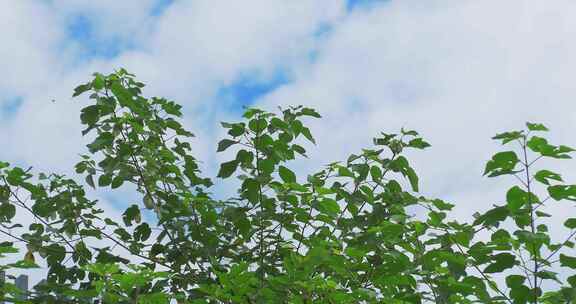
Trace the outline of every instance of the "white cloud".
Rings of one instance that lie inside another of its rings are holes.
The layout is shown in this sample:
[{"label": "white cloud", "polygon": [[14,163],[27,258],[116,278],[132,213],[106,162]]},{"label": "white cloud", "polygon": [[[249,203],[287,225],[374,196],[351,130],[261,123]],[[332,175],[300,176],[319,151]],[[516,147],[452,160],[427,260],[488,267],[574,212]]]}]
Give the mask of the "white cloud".
[{"label": "white cloud", "polygon": [[[146,17],[153,2],[126,1],[120,6],[109,1],[99,2],[57,0],[49,6],[35,4],[22,8],[16,18],[21,22],[37,18],[40,8],[45,15],[38,16],[53,21],[56,34],[46,38],[47,42],[35,45],[35,36],[25,40],[27,49],[23,47],[10,49],[10,54],[14,56],[29,49],[47,57],[37,64],[31,64],[27,58],[13,57],[7,70],[16,72],[21,65],[30,66],[21,76],[37,75],[37,70],[49,75],[26,87],[26,97],[18,115],[11,120],[5,130],[18,136],[11,137],[8,151],[0,152],[3,156],[42,164],[49,168],[63,167],[72,164],[70,151],[82,151],[73,147],[79,144],[77,112],[80,104],[70,102],[70,93],[75,85],[87,80],[94,71],[108,72],[123,65],[150,85],[148,93],[170,97],[184,104],[189,113],[188,122],[199,134],[211,135],[215,115],[221,111],[214,97],[220,87],[231,83],[248,73],[267,78],[279,68],[285,68],[300,60],[314,48],[313,34],[320,25],[336,21],[343,13],[344,5],[342,1],[334,1],[327,5],[312,2],[256,1],[237,3],[226,1],[175,2],[161,16],[149,19],[155,21],[152,26]],[[73,65],[74,59],[63,56],[57,52],[65,49],[67,55],[78,56],[75,42],[64,39],[66,18],[79,14],[86,14],[97,19],[95,30],[98,35],[130,35],[142,30],[137,35],[145,35],[141,49],[122,52],[117,58],[92,60],[79,65]],[[30,32],[41,37],[43,24],[35,24]],[[22,81],[15,79],[5,87],[19,87]],[[19,8],[19,4],[11,0],[10,5]],[[46,152],[41,157],[36,152],[41,150]],[[57,100],[56,104],[49,103],[53,99]],[[11,40],[18,39],[15,33]]]},{"label": "white cloud", "polygon": [[[416,1],[392,1],[373,10],[361,10],[337,26],[320,48],[317,62],[300,68],[296,82],[280,89],[261,101],[262,106],[269,108],[277,104],[287,105],[299,102],[317,107],[325,118],[313,125],[319,139],[319,147],[310,165],[320,158],[328,160],[339,158],[369,143],[369,139],[380,131],[394,132],[403,126],[419,130],[434,145],[429,151],[414,155],[423,177],[423,188],[426,192],[448,197],[501,185],[502,181],[494,183],[481,177],[484,163],[497,146],[488,139],[499,131],[522,128],[525,120],[535,120],[550,124],[553,130],[552,136],[561,143],[571,143],[569,133],[574,125],[574,105],[576,90],[571,84],[576,65],[569,54],[576,51],[576,39],[568,34],[576,29],[576,25],[570,13],[573,2],[561,1],[553,7],[537,1],[511,1],[504,3],[493,1],[433,1],[424,3]],[[465,201],[460,204],[462,212],[469,215],[473,209],[488,207],[496,197],[488,197],[489,201],[470,208]]]},{"label": "white cloud", "polygon": [[45,5],[28,1],[21,1],[1,0],[0,21],[0,36],[2,40],[0,48],[0,70],[4,71],[0,81],[0,105],[6,101],[6,96],[10,96],[26,94],[31,90],[37,90],[46,86],[46,82],[59,74],[58,67],[54,63],[58,39],[62,39],[62,31],[58,27],[57,21]]}]

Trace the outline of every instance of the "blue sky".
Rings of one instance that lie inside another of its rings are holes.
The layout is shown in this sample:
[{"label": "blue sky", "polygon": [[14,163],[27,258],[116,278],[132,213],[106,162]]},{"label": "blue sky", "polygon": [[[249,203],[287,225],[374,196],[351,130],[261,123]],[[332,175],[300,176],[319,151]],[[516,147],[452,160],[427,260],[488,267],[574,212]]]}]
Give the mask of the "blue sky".
[{"label": "blue sky", "polygon": [[117,56],[130,47],[131,41],[123,40],[121,38],[113,36],[109,37],[98,37],[94,25],[94,19],[87,15],[79,14],[78,15],[70,16],[67,25],[67,37],[69,41],[78,43],[82,49],[80,57],[78,60],[87,61],[100,57],[109,59]]},{"label": "blue sky", "polygon": [[2,119],[9,119],[15,115],[18,109],[21,105],[23,101],[21,97],[7,97],[1,104],[0,112],[2,115]]}]

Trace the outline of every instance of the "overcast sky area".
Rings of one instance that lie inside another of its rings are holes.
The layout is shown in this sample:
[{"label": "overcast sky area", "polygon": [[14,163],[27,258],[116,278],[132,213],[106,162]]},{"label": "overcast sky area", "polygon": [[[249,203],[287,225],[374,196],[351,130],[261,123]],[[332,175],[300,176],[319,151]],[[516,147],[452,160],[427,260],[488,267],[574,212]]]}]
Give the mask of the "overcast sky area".
[{"label": "overcast sky area", "polygon": [[[485,162],[502,147],[490,138],[498,132],[523,128],[526,121],[542,122],[551,129],[550,137],[553,144],[576,145],[576,58],[576,2],[569,0],[542,1],[538,0],[425,0],[380,1],[376,0],[256,0],[234,1],[206,0],[175,1],[161,0],[0,0],[0,71],[4,74],[0,78],[0,160],[32,167],[40,171],[56,171],[74,175],[73,167],[87,142],[80,134],[79,109],[87,104],[87,98],[71,99],[74,86],[89,80],[93,72],[108,73],[123,66],[147,84],[146,95],[166,97],[184,105],[184,124],[198,136],[192,143],[195,153],[202,161],[206,175],[215,177],[219,162],[227,159],[215,155],[216,144],[224,135],[218,122],[239,120],[243,106],[257,106],[273,112],[278,105],[304,105],[316,108],[324,117],[310,124],[319,145],[308,147],[310,159],[293,164],[297,171],[305,173],[321,169],[321,165],[340,159],[371,144],[371,139],[381,131],[396,132],[402,127],[418,130],[433,146],[425,151],[409,154],[420,177],[423,195],[442,198],[457,205],[454,217],[468,220],[473,212],[487,210],[492,204],[504,202],[506,189],[516,181],[512,178],[489,179],[481,176]],[[576,181],[576,161],[550,162],[543,161],[542,165],[559,169],[567,181]],[[548,211],[557,214],[573,212],[571,203],[553,203]],[[118,199],[107,202],[110,212],[122,212],[128,202]]]}]

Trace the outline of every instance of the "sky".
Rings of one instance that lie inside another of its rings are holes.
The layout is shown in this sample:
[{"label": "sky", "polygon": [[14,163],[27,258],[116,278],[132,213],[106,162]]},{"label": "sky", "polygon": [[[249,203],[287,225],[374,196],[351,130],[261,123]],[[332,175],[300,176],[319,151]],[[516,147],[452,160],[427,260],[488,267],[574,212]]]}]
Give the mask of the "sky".
[{"label": "sky", "polygon": [[[215,154],[216,144],[225,135],[218,122],[239,120],[243,106],[256,106],[273,111],[278,106],[303,104],[317,109],[324,117],[310,124],[319,145],[308,147],[310,158],[293,164],[297,171],[307,173],[369,145],[378,132],[396,132],[402,127],[418,130],[433,146],[427,150],[409,155],[420,176],[422,194],[456,203],[454,217],[464,220],[496,203],[504,202],[506,189],[515,183],[513,178],[489,179],[482,176],[483,167],[492,154],[504,149],[489,138],[498,132],[523,128],[526,121],[541,122],[548,126],[552,143],[576,145],[576,88],[574,81],[576,74],[576,2],[569,0],[544,1],[532,0],[426,0],[333,0],[329,1],[281,0],[222,1],[218,0],[99,0],[0,0],[0,70],[4,74],[0,79],[0,160],[31,166],[40,171],[54,171],[74,174],[72,169],[87,142],[80,134],[79,110],[88,100],[71,98],[73,87],[90,79],[92,72],[108,73],[123,66],[148,85],[144,92],[150,96],[163,96],[183,104],[185,113],[184,124],[197,135],[192,145],[208,176],[215,176],[219,162],[227,159]],[[576,162],[541,162],[546,166],[559,169],[568,181],[576,181]],[[121,199],[102,198],[109,213],[120,212],[125,206]],[[568,215],[573,206],[566,202],[551,204],[549,211],[560,216]],[[217,189],[226,193],[232,188],[219,185]],[[554,228],[553,233],[559,236],[563,230]],[[131,196],[126,190],[119,198]]]}]

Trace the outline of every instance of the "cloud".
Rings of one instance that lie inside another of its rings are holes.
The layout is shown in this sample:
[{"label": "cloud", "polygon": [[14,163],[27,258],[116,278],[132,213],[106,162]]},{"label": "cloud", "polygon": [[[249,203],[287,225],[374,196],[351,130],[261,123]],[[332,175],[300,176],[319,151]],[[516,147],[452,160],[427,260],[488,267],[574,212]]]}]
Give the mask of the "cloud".
[{"label": "cloud", "polygon": [[4,74],[0,79],[0,103],[7,102],[5,96],[12,97],[27,94],[30,90],[43,87],[50,78],[58,74],[58,69],[53,63],[56,57],[54,51],[57,46],[57,42],[62,36],[62,32],[57,25],[57,21],[46,6],[28,1],[19,1],[1,0],[0,4],[3,8],[0,12],[0,32],[2,39],[2,46],[0,50],[0,68]]},{"label": "cloud", "polygon": [[[206,120],[214,121],[215,113],[222,111],[216,101],[223,87],[233,91],[245,83],[265,84],[274,82],[278,72],[286,69],[316,46],[312,35],[320,25],[336,21],[344,12],[344,2],[335,1],[328,5],[308,2],[255,1],[239,4],[222,1],[175,2],[164,8],[160,15],[149,17],[158,1],[125,1],[118,3],[111,1],[90,2],[82,1],[54,0],[45,5],[31,5],[11,4],[13,12],[9,15],[19,20],[46,19],[53,23],[33,23],[29,39],[18,38],[15,30],[10,40],[22,41],[23,47],[10,49],[12,57],[6,70],[17,71],[21,65],[31,67],[3,87],[12,88],[20,87],[28,75],[46,75],[17,92],[23,96],[23,103],[7,129],[22,136],[11,138],[10,150],[1,153],[6,157],[46,164],[47,168],[64,167],[71,163],[69,155],[80,151],[71,147],[81,142],[77,132],[78,124],[77,115],[80,102],[71,102],[69,96],[73,87],[87,80],[94,71],[108,72],[123,65],[151,86],[146,93],[171,97],[184,104],[191,117],[187,124],[211,135],[213,124],[206,126]],[[89,31],[91,43],[119,38],[138,41],[136,48],[122,49],[115,57],[95,56],[89,45],[79,46],[77,38],[67,36],[68,21],[79,16],[87,18],[90,28],[80,24],[76,31]],[[37,65],[29,61],[35,58],[21,58],[14,55],[30,51],[39,57]],[[45,24],[55,31],[53,36],[42,35]],[[35,153],[42,148],[47,152],[38,158]],[[47,41],[38,44],[35,34]],[[36,140],[23,141],[23,137]],[[84,59],[77,63],[78,56]],[[247,91],[241,88],[235,92]],[[48,145],[54,149],[45,150]],[[49,102],[56,99],[55,105]]]},{"label": "cloud", "polygon": [[[369,143],[370,138],[380,131],[393,132],[403,126],[419,130],[434,146],[428,151],[414,155],[416,166],[423,175],[423,188],[426,193],[451,198],[483,189],[501,188],[502,181],[492,182],[481,177],[484,162],[499,148],[489,138],[499,131],[522,128],[526,120],[542,121],[551,125],[553,138],[560,143],[571,143],[570,131],[574,126],[573,101],[576,97],[576,89],[570,84],[576,65],[569,54],[576,50],[576,40],[569,33],[576,29],[576,24],[568,13],[574,5],[569,1],[561,1],[557,6],[548,6],[536,1],[510,1],[505,3],[465,1],[454,2],[436,1],[391,1],[367,10],[356,11],[331,31],[319,48],[316,62],[299,66],[292,84],[283,86],[261,100],[259,104],[264,107],[302,103],[317,107],[325,118],[313,125],[320,144],[310,161],[301,166],[307,167],[321,160],[339,159]],[[476,202],[475,196],[465,195],[468,199],[458,203],[461,214],[470,216],[473,210],[481,209],[501,200],[503,195],[500,191],[496,196],[484,197],[485,201],[470,207],[469,200]]]}]

